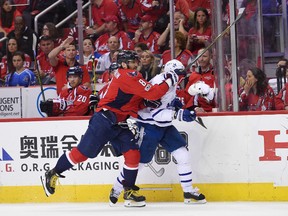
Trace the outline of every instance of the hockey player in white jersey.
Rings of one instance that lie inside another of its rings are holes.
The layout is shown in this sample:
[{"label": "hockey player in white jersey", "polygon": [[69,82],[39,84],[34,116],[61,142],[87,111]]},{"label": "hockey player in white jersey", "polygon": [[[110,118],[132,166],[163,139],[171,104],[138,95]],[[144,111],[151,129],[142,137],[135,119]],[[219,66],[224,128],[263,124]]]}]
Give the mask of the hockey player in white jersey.
[{"label": "hockey player in white jersey", "polygon": [[[176,128],[172,124],[172,120],[177,119],[181,121],[191,122],[195,120],[196,114],[192,111],[185,109],[175,109],[175,105],[176,91],[177,86],[172,86],[160,100],[156,101],[147,101],[151,106],[138,111],[138,118],[136,119],[140,135],[139,142],[141,158],[140,159],[139,170],[152,160],[156,149],[159,143],[164,148],[174,157],[177,162],[177,169],[183,191],[184,199],[184,203],[188,204],[191,203],[207,203],[204,195],[198,192],[198,188],[193,188],[192,183],[192,169],[189,158],[189,153],[186,147],[187,143]],[[151,84],[157,84],[163,82],[165,79],[167,72],[172,71],[176,72],[178,74],[184,70],[184,66],[180,61],[173,59],[166,63],[164,67],[164,71],[150,80]],[[119,196],[123,189],[122,183],[125,178],[122,172],[117,178],[110,192],[109,201],[110,199],[110,206],[116,204]],[[135,190],[140,189],[135,186]]]}]

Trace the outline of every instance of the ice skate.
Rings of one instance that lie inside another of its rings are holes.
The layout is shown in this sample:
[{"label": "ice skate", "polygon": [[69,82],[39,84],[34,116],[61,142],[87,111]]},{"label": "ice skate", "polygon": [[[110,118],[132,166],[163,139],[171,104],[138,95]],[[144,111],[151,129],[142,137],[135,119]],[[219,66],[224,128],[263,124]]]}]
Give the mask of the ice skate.
[{"label": "ice skate", "polygon": [[60,178],[64,178],[64,176],[60,175],[58,175],[53,169],[46,172],[45,175],[40,177],[42,184],[44,190],[47,197],[55,193],[55,189],[57,180],[60,176]]},{"label": "ice skate", "polygon": [[118,201],[118,197],[120,196],[121,192],[117,192],[116,189],[115,191],[113,187],[110,192],[109,199],[109,204],[110,206],[114,206]]},{"label": "ice skate", "polygon": [[204,195],[202,193],[198,193],[198,188],[195,188],[194,191],[190,192],[184,192],[184,203],[187,204],[205,204],[207,202]]},{"label": "ice skate", "polygon": [[139,187],[135,186],[131,187],[125,187],[124,190],[124,206],[127,207],[142,207],[146,206],[146,201],[145,203],[146,198],[143,196],[138,194]]}]

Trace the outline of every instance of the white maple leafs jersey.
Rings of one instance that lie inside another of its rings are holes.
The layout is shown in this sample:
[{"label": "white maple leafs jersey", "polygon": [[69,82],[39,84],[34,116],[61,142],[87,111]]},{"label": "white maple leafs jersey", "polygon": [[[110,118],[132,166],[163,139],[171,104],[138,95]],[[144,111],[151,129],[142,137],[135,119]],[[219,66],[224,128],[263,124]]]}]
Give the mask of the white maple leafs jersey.
[{"label": "white maple leafs jersey", "polygon": [[[175,86],[171,86],[164,96],[160,99],[162,104],[157,108],[152,108],[148,107],[138,111],[138,118],[134,120],[145,123],[147,123],[159,126],[160,127],[165,127],[171,125],[172,125],[173,116],[175,111],[173,109],[170,105],[172,101],[176,96],[176,91],[177,85],[173,85]],[[149,82],[154,85],[162,83],[165,79],[164,77],[164,73],[161,73],[152,78]]]}]

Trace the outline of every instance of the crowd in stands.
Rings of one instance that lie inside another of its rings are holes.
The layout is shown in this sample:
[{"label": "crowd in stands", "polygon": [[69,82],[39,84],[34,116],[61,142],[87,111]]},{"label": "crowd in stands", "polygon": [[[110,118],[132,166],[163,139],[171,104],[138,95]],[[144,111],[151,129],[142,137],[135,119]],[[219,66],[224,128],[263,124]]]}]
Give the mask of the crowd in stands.
[{"label": "crowd in stands", "polygon": [[[69,89],[67,71],[72,67],[81,67],[81,86],[90,89],[93,82],[108,83],[111,77],[111,65],[117,61],[117,54],[122,50],[133,50],[138,56],[139,63],[137,70],[149,81],[155,74],[160,73],[163,65],[172,59],[170,43],[170,26],[174,24],[175,36],[175,58],[183,63],[187,70],[185,74],[180,74],[178,96],[187,108],[199,112],[210,112],[216,107],[215,94],[215,76],[213,72],[212,54],[210,50],[200,53],[212,40],[211,14],[210,1],[195,0],[191,1],[181,0],[174,0],[174,22],[170,23],[168,0],[91,0],[92,25],[89,25],[88,11],[83,9],[83,64],[80,64],[80,59],[78,45],[78,17],[72,18],[66,28],[55,28],[59,17],[71,14],[76,8],[76,1],[64,1],[64,6],[55,9],[42,17],[39,21],[39,34],[35,33],[33,20],[35,16],[49,6],[56,2],[56,0],[32,0],[28,6],[14,6],[25,1],[18,0],[1,0],[0,29],[0,38],[7,37],[1,44],[1,69],[0,78],[3,86],[17,86],[44,85],[57,84],[57,94]],[[263,110],[286,109],[288,105],[288,98],[284,89],[276,93],[269,85],[265,73],[254,64],[243,71],[243,81],[240,85],[239,94],[240,110]],[[225,69],[226,97],[228,110],[232,110],[232,95],[231,72],[228,61]],[[192,65],[193,59],[199,54],[203,55]],[[205,91],[198,93],[199,88]],[[285,71],[287,71],[287,61],[286,62]],[[21,82],[22,78],[26,82]]]}]

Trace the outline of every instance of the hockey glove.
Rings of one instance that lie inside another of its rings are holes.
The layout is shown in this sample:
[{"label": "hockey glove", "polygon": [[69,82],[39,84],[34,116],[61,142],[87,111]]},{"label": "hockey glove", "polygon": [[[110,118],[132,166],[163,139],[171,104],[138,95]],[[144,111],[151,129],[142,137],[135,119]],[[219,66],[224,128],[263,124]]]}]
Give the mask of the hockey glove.
[{"label": "hockey glove", "polygon": [[187,109],[179,109],[176,113],[175,111],[174,118],[174,119],[178,119],[180,121],[191,122],[195,120],[196,118],[196,113],[193,111],[191,111]]},{"label": "hockey glove", "polygon": [[60,110],[62,111],[66,110],[67,106],[67,102],[63,99],[57,98],[58,99],[53,99],[53,103],[55,106],[56,107]]},{"label": "hockey glove", "polygon": [[40,108],[41,112],[42,112],[46,113],[48,117],[51,116],[52,116],[53,110],[53,102],[52,100],[49,100],[45,101],[40,101]]},{"label": "hockey glove", "polygon": [[170,105],[172,107],[173,107],[176,112],[183,107],[183,103],[182,102],[179,98],[175,97],[177,98],[173,99]]},{"label": "hockey glove", "polygon": [[169,88],[171,86],[173,86],[177,84],[179,79],[178,75],[174,72],[172,71],[168,71],[170,72],[166,72],[164,75],[165,80],[166,78],[165,82],[168,84]]},{"label": "hockey glove", "polygon": [[99,95],[97,93],[95,94],[91,94],[89,98],[90,99],[89,104],[91,106],[97,107],[95,106],[97,106],[99,101],[100,101]]},{"label": "hockey glove", "polygon": [[150,100],[144,99],[144,105],[147,107],[154,108],[155,109],[161,106],[162,104],[161,100],[160,99],[156,100]]}]

